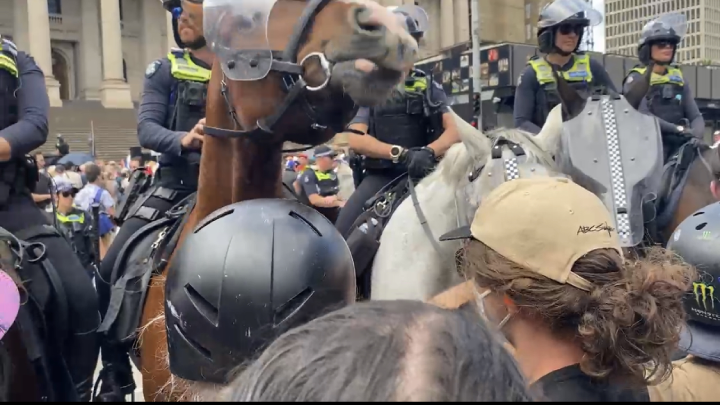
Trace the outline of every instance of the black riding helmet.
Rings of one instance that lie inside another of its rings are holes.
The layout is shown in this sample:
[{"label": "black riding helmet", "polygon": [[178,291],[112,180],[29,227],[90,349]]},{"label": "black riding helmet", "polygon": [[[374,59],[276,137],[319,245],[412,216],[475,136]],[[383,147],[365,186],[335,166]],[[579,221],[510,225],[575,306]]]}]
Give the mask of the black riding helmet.
[{"label": "black riding helmet", "polygon": [[564,52],[555,46],[555,39],[557,31],[562,25],[574,25],[584,28],[578,35],[578,42],[575,48],[572,52],[577,52],[582,41],[585,28],[589,26],[590,22],[584,15],[584,13],[578,13],[568,18],[558,22],[550,18],[546,13],[550,4],[544,7],[539,16],[537,37],[539,50],[543,53],[548,54],[552,52],[557,52],[564,55]]},{"label": "black riding helmet", "polygon": [[652,61],[655,63],[665,65],[672,63],[676,54],[677,46],[683,37],[678,33],[674,27],[662,21],[662,17],[647,24],[642,30],[638,44],[638,58],[645,66],[649,65],[651,61],[651,49],[654,42],[665,41],[673,45],[673,54],[669,62]]},{"label": "black riding helmet", "polygon": [[[161,0],[164,9],[172,14],[173,17],[172,22],[173,33],[175,41],[178,46],[183,49],[187,47],[182,41],[178,29],[178,20],[182,12],[182,0]],[[203,0],[183,0],[196,4],[203,4]],[[201,42],[204,47],[204,36]]]},{"label": "black riding helmet", "polygon": [[394,13],[399,16],[406,27],[408,32],[412,37],[418,41],[423,37],[424,33],[423,31],[419,29],[418,24],[416,20],[406,13],[401,11],[395,11]]},{"label": "black riding helmet", "polygon": [[329,310],[354,302],[356,294],[354,265],[348,246],[331,222],[316,211],[295,201],[280,199],[257,199],[230,205],[216,211],[198,225],[187,237],[175,255],[167,277],[165,310],[171,373],[185,379],[226,384],[228,372],[241,364],[283,332],[306,322]]},{"label": "black riding helmet", "polygon": [[680,346],[689,353],[704,358],[720,361],[720,203],[716,202],[697,211],[682,222],[673,233],[667,247],[697,269],[698,279],[693,282],[691,291],[685,296],[684,303],[685,309],[689,319],[687,330],[684,330]]}]

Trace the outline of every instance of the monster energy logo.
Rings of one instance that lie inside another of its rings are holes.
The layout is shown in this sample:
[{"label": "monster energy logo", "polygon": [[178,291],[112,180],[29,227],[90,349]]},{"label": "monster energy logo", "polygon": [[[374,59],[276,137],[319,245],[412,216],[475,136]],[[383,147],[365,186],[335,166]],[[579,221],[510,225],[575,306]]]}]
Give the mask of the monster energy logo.
[{"label": "monster energy logo", "polygon": [[703,240],[707,240],[711,239],[711,232],[709,231],[703,231],[701,236],[700,239]]},{"label": "monster energy logo", "polygon": [[699,306],[702,305],[705,310],[708,311],[708,307],[707,303],[708,297],[710,301],[710,308],[714,310],[714,303],[715,299],[714,294],[714,286],[711,285],[709,286],[704,283],[693,283],[693,292],[695,296],[697,305]]}]

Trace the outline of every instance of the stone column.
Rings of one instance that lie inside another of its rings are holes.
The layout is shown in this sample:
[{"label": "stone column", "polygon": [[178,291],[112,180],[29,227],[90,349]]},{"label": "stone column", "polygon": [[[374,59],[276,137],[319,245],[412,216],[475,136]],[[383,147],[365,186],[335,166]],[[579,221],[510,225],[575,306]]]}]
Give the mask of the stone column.
[{"label": "stone column", "polygon": [[453,0],[440,0],[440,41],[440,47],[444,49],[452,46],[455,44],[454,35],[454,26],[455,22],[453,20],[454,9]]},{"label": "stone column", "polygon": [[101,13],[102,49],[103,73],[103,82],[100,90],[101,102],[107,108],[133,108],[132,99],[129,85],[124,81],[123,74],[122,41],[119,4],[118,0],[100,0]]},{"label": "stone column", "polygon": [[160,12],[165,11],[154,1],[142,1],[141,9],[141,13],[143,21],[142,30],[143,58],[143,67],[148,65],[152,62],[160,58],[166,54],[163,50],[165,46],[162,36],[164,30],[163,26],[158,24],[159,19],[165,16]]},{"label": "stone column", "polygon": [[28,17],[28,4],[27,0],[15,0],[13,6],[14,17],[13,30],[13,42],[17,45],[18,49],[27,50],[29,51],[30,47],[29,40]]},{"label": "stone column", "polygon": [[88,100],[100,100],[100,88],[102,81],[102,67],[98,60],[102,52],[100,32],[99,13],[98,4],[97,0],[81,0],[81,16],[82,40],[80,44],[79,85],[79,93],[81,98]]},{"label": "stone column", "polygon": [[459,43],[461,42],[470,41],[470,11],[468,3],[466,0],[454,0],[454,23],[455,33],[454,31],[455,42]]},{"label": "stone column", "polygon": [[174,37],[172,21],[172,14],[168,12],[163,9],[166,16],[166,24],[167,44],[167,48],[165,51],[163,56],[167,55],[171,48],[178,46],[175,41]]},{"label": "stone column", "polygon": [[43,72],[45,76],[46,87],[51,107],[62,107],[62,102],[60,98],[60,83],[54,78],[52,70],[52,63],[50,33],[48,10],[46,1],[30,0],[32,1],[25,1],[27,9],[24,22],[16,20],[15,23],[27,26],[27,38],[21,38],[22,42],[27,41],[25,51],[29,53]]}]

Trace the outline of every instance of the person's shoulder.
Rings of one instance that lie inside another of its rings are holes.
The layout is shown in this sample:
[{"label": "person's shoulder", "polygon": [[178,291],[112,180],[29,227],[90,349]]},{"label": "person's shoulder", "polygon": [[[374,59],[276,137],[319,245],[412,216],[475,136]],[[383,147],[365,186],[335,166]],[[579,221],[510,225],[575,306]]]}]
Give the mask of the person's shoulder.
[{"label": "person's shoulder", "polygon": [[16,55],[16,62],[19,73],[34,71],[42,72],[40,68],[35,60],[32,56],[27,53],[23,51],[18,51]]},{"label": "person's shoulder", "polygon": [[146,67],[145,74],[145,79],[152,79],[156,77],[159,78],[163,76],[163,74],[169,74],[170,68],[170,63],[169,58],[166,56],[156,60],[152,62]]}]

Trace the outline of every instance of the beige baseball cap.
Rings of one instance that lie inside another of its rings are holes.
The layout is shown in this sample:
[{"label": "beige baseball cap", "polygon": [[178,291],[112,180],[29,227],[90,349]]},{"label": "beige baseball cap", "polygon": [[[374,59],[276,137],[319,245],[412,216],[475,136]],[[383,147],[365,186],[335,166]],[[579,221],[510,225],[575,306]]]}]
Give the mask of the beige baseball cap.
[{"label": "beige baseball cap", "polygon": [[615,249],[622,255],[620,241],[608,210],[596,196],[568,179],[562,178],[535,178],[511,180],[500,185],[483,200],[470,226],[461,228],[441,236],[440,241],[475,238],[512,262],[560,283],[566,283],[588,292],[592,287],[591,283],[571,271],[575,262],[589,252],[599,249]]}]

